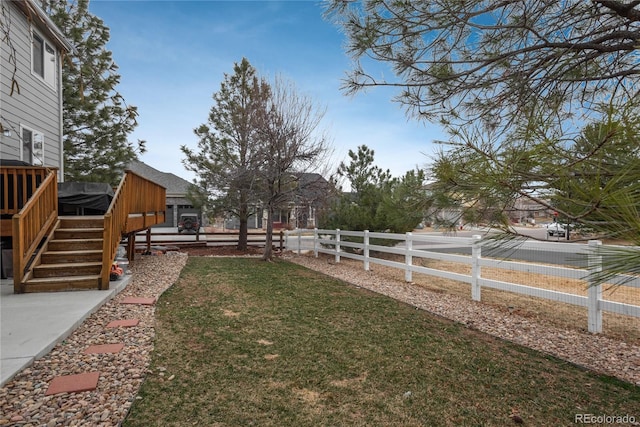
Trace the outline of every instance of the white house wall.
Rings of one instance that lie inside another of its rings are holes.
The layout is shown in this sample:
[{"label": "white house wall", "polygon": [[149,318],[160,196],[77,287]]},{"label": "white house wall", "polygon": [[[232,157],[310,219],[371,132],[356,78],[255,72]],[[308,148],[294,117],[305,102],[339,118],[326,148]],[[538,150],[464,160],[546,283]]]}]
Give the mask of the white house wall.
[{"label": "white house wall", "polygon": [[[8,18],[0,16],[5,21],[3,25],[9,25],[11,46],[15,49],[17,71],[15,77],[19,85],[19,94],[16,89],[10,97],[14,63],[9,61],[11,50],[9,45],[5,42],[0,43],[1,48],[0,69],[0,119],[4,129],[10,131],[10,136],[0,135],[1,144],[0,155],[3,159],[23,160],[20,139],[22,126],[44,135],[44,165],[62,169],[61,123],[60,55],[54,44],[40,30],[39,35],[52,47],[56,50],[56,69],[55,88],[49,87],[42,78],[32,73],[31,32],[32,28],[25,15],[10,2],[3,2]],[[29,163],[31,159],[23,159]]]}]

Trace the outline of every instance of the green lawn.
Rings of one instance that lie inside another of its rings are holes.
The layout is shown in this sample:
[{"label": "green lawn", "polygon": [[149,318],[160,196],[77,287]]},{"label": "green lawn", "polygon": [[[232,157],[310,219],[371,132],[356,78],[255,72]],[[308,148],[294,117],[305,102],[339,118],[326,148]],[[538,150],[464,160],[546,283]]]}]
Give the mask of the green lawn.
[{"label": "green lawn", "polygon": [[608,377],[602,377],[546,355],[484,335],[383,296],[374,294],[287,262],[269,263],[254,259],[228,258],[190,258],[178,282],[159,299],[156,312],[157,334],[151,370],[124,426],[360,426],[491,426],[514,425],[510,415],[517,413],[528,426],[574,425],[575,414],[632,415],[640,422],[640,388]]}]

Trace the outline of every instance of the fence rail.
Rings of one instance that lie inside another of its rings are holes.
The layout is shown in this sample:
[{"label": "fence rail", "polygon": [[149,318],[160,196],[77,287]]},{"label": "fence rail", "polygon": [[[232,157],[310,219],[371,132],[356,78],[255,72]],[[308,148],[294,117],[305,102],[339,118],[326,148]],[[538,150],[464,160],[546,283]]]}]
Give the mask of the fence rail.
[{"label": "fence rail", "polygon": [[[337,264],[343,257],[363,262],[363,269],[369,271],[371,263],[404,270],[406,282],[411,282],[413,273],[419,273],[462,282],[469,284],[472,300],[480,301],[483,287],[575,305],[588,308],[588,330],[593,333],[602,333],[602,315],[604,311],[640,318],[640,306],[623,302],[603,300],[603,285],[594,281],[591,273],[602,268],[602,261],[596,249],[601,246],[601,241],[590,241],[588,245],[569,243],[523,242],[503,248],[503,254],[498,257],[483,257],[483,249],[496,249],[496,241],[482,240],[479,235],[471,238],[440,236],[408,233],[399,234],[316,229],[312,230],[296,230],[286,232],[285,248],[299,253],[303,250],[313,251],[316,257],[321,253],[333,255]],[[503,281],[481,276],[483,267],[521,272],[530,274],[564,278],[583,282],[587,288],[586,295],[582,295]],[[578,262],[576,267],[558,266],[512,260],[508,253],[517,250],[540,250],[562,254],[569,254]],[[461,263],[471,267],[470,275],[425,267],[414,263],[415,258]],[[607,284],[640,289],[640,277],[622,275]],[[372,256],[372,252],[404,256],[403,262]],[[470,249],[471,254],[437,252],[444,248]],[[389,246],[370,243],[376,239],[391,241],[395,245]],[[423,244],[423,248],[416,248],[415,243]]]},{"label": "fence rail", "polygon": [[[174,231],[156,231],[160,228],[150,229],[150,235],[145,232],[136,233],[136,237],[143,237],[147,238],[147,244],[180,246],[181,245],[194,245],[198,244],[207,246],[226,245],[232,244],[237,245],[239,241],[239,232],[203,231],[198,230],[196,233],[181,233]],[[247,245],[260,245],[264,246],[266,243],[266,232],[263,231],[259,232],[248,232]],[[277,230],[273,232],[273,239],[274,245],[279,245],[281,251],[284,247],[284,230]]]}]

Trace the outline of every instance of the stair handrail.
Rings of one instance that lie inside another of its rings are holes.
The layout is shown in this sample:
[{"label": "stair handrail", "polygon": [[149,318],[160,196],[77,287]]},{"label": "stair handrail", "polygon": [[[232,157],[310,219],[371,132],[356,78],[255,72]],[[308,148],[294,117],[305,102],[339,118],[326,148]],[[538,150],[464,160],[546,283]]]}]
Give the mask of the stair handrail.
[{"label": "stair handrail", "polygon": [[125,173],[118,186],[108,209],[104,216],[103,247],[103,252],[101,273],[99,283],[99,289],[109,289],[109,275],[112,263],[115,257],[121,236],[121,231],[128,215],[128,208],[126,204],[128,200],[125,193],[128,182],[128,174]]},{"label": "stair handrail", "polygon": [[22,282],[30,261],[42,241],[53,229],[58,219],[58,197],[57,174],[56,169],[50,169],[47,175],[40,185],[18,213],[14,214],[12,218],[12,236],[14,293],[22,293]]},{"label": "stair handrail", "polygon": [[[158,222],[158,213],[162,211],[162,223],[164,219],[164,214],[166,207],[166,192],[165,188],[131,171],[127,170],[115,192],[114,196],[108,209],[104,216],[103,253],[103,261],[99,289],[109,289],[109,277],[112,264],[122,237],[128,230],[127,223],[131,215],[142,215],[145,219],[143,223],[145,228]],[[156,220],[152,223],[147,223],[146,219],[150,212]]]}]

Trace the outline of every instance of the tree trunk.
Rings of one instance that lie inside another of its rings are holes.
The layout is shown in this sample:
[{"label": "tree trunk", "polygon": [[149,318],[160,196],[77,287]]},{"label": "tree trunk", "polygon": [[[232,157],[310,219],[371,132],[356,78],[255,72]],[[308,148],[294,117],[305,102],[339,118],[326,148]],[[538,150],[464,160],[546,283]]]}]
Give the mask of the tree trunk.
[{"label": "tree trunk", "polygon": [[273,208],[269,203],[267,210],[267,222],[265,244],[265,248],[264,253],[262,259],[266,261],[272,260],[273,255],[273,251],[272,249],[273,245],[272,241],[273,231]]},{"label": "tree trunk", "polygon": [[248,210],[246,206],[240,207],[239,218],[239,229],[238,244],[237,249],[240,251],[244,251],[247,249],[248,241]]},{"label": "tree trunk", "polygon": [[247,218],[240,219],[239,229],[238,244],[237,248],[239,251],[243,251],[247,249],[248,243],[248,222]]}]

